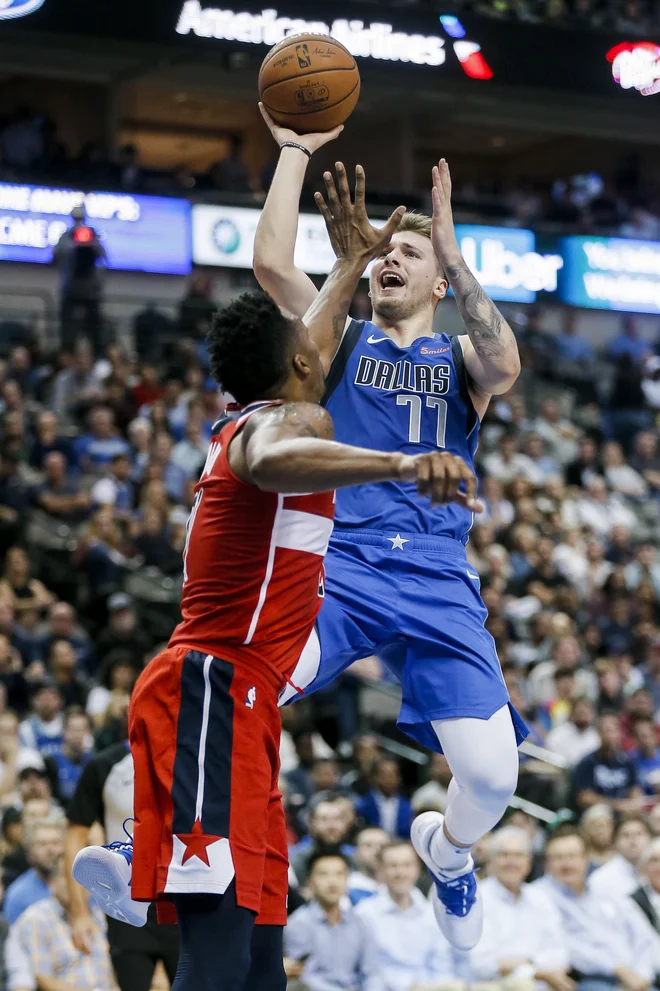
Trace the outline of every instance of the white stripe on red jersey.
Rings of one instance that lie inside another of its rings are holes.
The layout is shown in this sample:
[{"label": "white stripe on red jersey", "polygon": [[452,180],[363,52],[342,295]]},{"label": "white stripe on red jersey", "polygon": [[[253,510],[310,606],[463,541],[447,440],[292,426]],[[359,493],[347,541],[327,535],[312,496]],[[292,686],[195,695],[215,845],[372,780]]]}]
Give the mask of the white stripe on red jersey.
[{"label": "white stripe on red jersey", "polygon": [[263,491],[238,479],[230,469],[227,454],[230,442],[247,417],[265,404],[249,408],[236,420],[226,423],[212,441],[191,512],[184,556],[183,619],[170,639],[170,646],[185,644],[263,674],[279,691],[290,677],[307,641],[322,602],[323,561],[333,527],[334,493],[286,496]]}]

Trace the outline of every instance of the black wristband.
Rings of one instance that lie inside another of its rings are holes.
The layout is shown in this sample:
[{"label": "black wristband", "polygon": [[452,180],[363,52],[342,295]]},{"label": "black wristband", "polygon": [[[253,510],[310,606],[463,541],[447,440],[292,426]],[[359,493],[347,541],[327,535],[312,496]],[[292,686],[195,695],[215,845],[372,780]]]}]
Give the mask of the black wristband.
[{"label": "black wristband", "polygon": [[280,145],[280,149],[287,147],[291,147],[299,150],[306,154],[309,160],[311,160],[312,155],[311,151],[301,144],[291,141],[285,141]]}]

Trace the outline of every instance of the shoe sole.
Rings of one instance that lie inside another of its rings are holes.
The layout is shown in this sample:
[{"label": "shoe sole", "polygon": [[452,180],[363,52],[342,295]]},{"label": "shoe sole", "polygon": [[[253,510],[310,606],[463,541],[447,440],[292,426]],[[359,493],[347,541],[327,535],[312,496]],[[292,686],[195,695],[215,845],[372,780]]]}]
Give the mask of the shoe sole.
[{"label": "shoe sole", "polygon": [[[114,859],[116,855],[99,847],[91,847],[80,851],[75,858],[72,869],[72,875],[75,881],[87,890],[106,915],[135,927],[143,927],[146,923],[146,907],[139,903],[134,903],[126,894],[126,881],[118,875]],[[143,911],[137,910],[138,904]]]}]

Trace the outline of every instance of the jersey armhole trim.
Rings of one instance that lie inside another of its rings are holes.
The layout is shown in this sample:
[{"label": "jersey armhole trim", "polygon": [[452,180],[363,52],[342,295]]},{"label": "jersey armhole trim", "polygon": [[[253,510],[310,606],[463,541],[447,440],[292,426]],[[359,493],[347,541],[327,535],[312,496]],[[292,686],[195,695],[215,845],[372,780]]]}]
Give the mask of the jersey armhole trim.
[{"label": "jersey armhole trim", "polygon": [[469,437],[474,429],[480,422],[478,414],[475,408],[469,391],[468,374],[466,369],[463,351],[459,334],[451,338],[452,351],[459,389],[460,394],[468,412],[467,435]]},{"label": "jersey armhole trim", "polygon": [[321,401],[321,405],[325,406],[342,379],[346,366],[351,355],[358,342],[364,328],[365,322],[351,319],[344,333],[338,350],[332,362],[326,379],[324,396]]}]

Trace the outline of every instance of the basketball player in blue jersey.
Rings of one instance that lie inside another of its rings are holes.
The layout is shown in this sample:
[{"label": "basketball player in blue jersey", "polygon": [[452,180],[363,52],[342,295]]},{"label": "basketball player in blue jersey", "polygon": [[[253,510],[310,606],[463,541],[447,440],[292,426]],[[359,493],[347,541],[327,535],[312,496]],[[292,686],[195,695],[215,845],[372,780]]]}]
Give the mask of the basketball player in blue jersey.
[{"label": "basketball player in blue jersey", "polygon": [[[428,749],[444,751],[453,774],[446,815],[428,811],[413,822],[411,840],[434,877],[434,909],[439,925],[452,945],[467,950],[477,944],[482,928],[481,904],[474,876],[471,849],[503,816],[518,781],[518,745],[527,733],[524,724],[510,704],[493,641],[484,628],[486,613],[480,594],[479,579],[464,556],[473,514],[458,505],[434,506],[414,500],[414,486],[404,482],[387,482],[338,491],[335,527],[326,563],[325,600],[317,626],[282,702],[325,686],[355,660],[375,653],[400,678],[403,696],[398,726]],[[480,423],[492,395],[506,393],[517,379],[521,365],[513,332],[463,261],[453,226],[450,170],[443,159],[433,170],[433,218],[405,213],[389,245],[375,261],[370,272],[371,322],[343,320],[317,342],[328,378],[324,403],[332,414],[338,439],[374,449],[411,453],[444,449],[473,464]],[[318,292],[308,276],[293,265],[300,195],[311,154],[339,133],[301,135],[275,125],[262,107],[264,117],[282,151],[256,235],[253,269],[260,284],[277,302],[302,318],[313,305]],[[341,258],[351,230],[368,238],[372,229],[365,211],[364,171],[357,166],[354,204],[351,200],[345,168],[337,163],[338,183],[326,172],[327,203],[316,194],[336,254]],[[452,338],[433,332],[434,310],[451,285],[467,334]]]}]

